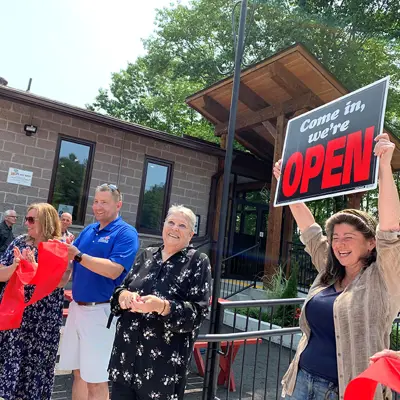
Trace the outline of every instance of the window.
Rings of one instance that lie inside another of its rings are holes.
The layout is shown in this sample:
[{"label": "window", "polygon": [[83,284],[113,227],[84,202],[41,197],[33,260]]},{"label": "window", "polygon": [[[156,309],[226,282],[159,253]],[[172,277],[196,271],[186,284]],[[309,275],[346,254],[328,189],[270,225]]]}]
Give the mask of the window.
[{"label": "window", "polygon": [[50,187],[48,202],[54,206],[59,213],[68,212],[72,214],[74,224],[83,225],[85,218],[92,164],[95,143],[79,140],[60,135],[58,139],[57,147],[52,179]]},{"label": "window", "polygon": [[172,169],[172,163],[165,161],[152,158],[146,157],[144,165],[144,170],[138,211],[137,226],[140,232],[155,234],[161,234],[162,228],[162,224],[166,216],[170,192]]}]

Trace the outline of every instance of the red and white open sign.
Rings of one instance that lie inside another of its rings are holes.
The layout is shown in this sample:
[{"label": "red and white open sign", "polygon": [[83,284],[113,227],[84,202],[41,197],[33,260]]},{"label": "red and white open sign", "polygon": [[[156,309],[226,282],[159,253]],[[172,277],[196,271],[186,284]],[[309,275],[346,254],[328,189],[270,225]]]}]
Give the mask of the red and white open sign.
[{"label": "red and white open sign", "polygon": [[283,150],[282,173],[278,183],[274,205],[279,206],[320,199],[374,189],[377,185],[378,173],[378,160],[373,153],[375,137],[382,132],[389,84],[389,76],[293,119],[288,122],[287,131]]}]

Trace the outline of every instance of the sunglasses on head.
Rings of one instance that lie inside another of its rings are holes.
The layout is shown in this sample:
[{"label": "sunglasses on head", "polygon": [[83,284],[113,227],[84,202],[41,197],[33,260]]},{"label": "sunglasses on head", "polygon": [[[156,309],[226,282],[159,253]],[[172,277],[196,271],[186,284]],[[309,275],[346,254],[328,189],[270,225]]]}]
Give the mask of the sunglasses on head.
[{"label": "sunglasses on head", "polygon": [[113,184],[103,183],[105,184],[100,185],[100,187],[105,187],[109,188],[112,192],[117,191],[119,192],[119,190],[117,186]]},{"label": "sunglasses on head", "polygon": [[34,224],[37,219],[38,218],[36,218],[29,216],[30,217],[25,217],[25,222],[27,222],[29,224]]}]

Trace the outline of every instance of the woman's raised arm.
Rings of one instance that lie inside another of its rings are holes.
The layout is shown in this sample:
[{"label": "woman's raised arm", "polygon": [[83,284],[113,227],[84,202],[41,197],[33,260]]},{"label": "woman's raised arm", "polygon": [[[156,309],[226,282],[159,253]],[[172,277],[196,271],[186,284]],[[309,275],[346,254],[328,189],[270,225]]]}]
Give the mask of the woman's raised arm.
[{"label": "woman's raised arm", "polygon": [[[289,205],[290,209],[300,231],[303,232],[310,226],[316,222],[310,210],[305,203],[297,203]],[[282,159],[280,159],[275,165],[273,169],[273,173],[276,179],[279,180],[281,173]]]},{"label": "woman's raised arm", "polygon": [[399,231],[400,215],[400,204],[398,191],[394,180],[391,165],[392,156],[396,145],[390,141],[388,134],[384,133],[375,138],[376,143],[374,151],[375,155],[379,157],[379,195],[378,200],[379,222],[380,231]]}]

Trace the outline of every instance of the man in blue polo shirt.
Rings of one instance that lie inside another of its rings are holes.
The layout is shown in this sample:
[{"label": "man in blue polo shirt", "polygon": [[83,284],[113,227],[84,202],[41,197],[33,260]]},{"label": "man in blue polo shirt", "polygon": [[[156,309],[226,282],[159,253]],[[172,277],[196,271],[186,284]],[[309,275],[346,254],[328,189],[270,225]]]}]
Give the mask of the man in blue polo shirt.
[{"label": "man in blue polo shirt", "polygon": [[120,284],[133,264],[139,245],[137,232],[134,228],[122,220],[119,214],[122,204],[122,196],[116,185],[104,184],[96,188],[94,202],[92,208],[97,222],[86,227],[72,245],[68,245],[69,260],[73,260],[72,285],[72,293],[74,301],[70,305],[69,312],[61,344],[61,349],[59,369],[66,370],[74,370],[74,379],[72,393],[72,400],[109,400],[107,369],[115,333],[115,324],[112,324],[111,329],[107,329],[107,323],[110,312],[109,300],[116,286]]}]

